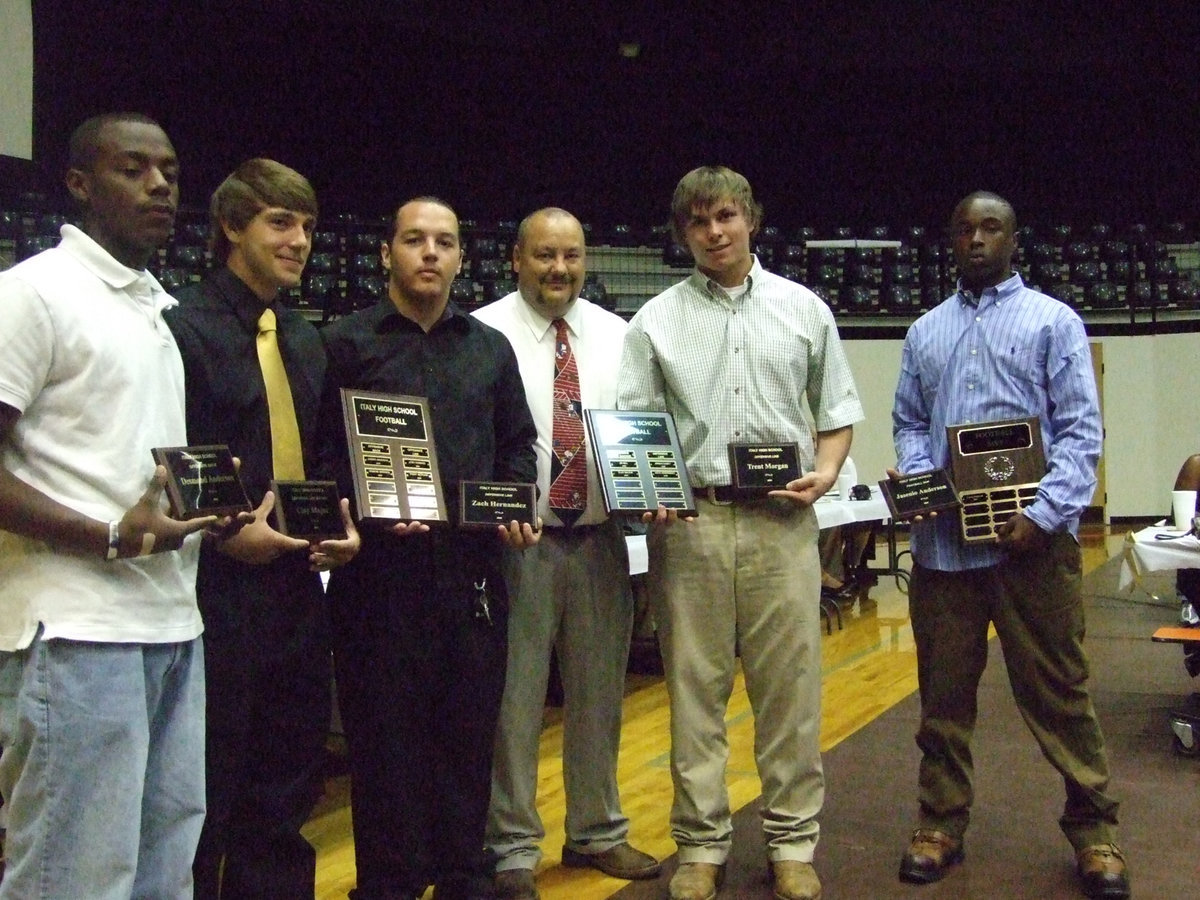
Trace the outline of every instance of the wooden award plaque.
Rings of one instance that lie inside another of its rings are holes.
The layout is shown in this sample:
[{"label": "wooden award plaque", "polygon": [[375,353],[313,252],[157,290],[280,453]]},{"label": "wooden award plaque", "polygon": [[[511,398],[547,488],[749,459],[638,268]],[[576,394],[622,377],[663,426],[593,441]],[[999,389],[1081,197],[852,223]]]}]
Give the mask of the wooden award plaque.
[{"label": "wooden award plaque", "polygon": [[230,449],[226,444],[151,448],[156,463],[165,467],[167,472],[166,492],[171,513],[176,518],[185,520],[215,515],[221,517],[252,511],[252,507],[236,469]]},{"label": "wooden award plaque", "polygon": [[590,447],[597,465],[606,511],[633,515],[657,511],[659,506],[677,510],[680,516],[696,516],[696,508],[683,456],[672,417],[667,412],[644,412],[588,409],[584,413]]},{"label": "wooden award plaque", "polygon": [[952,478],[962,504],[960,510],[962,536],[964,543],[987,543],[996,541],[996,529],[1015,513],[1032,503],[1036,497],[1038,485],[1046,471],[1039,418],[1030,417],[947,427]]},{"label": "wooden award plaque", "polygon": [[448,521],[435,448],[432,423],[427,400],[422,397],[382,393],[355,389],[341,389],[341,395],[357,509],[361,520]]}]

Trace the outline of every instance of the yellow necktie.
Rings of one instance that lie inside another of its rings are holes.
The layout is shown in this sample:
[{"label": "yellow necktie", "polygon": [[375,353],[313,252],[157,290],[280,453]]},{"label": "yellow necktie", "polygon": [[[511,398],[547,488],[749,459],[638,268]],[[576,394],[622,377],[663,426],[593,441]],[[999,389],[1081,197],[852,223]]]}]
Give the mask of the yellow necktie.
[{"label": "yellow necktie", "polygon": [[268,307],[258,321],[257,350],[265,387],[269,413],[274,477],[281,480],[303,480],[305,476],[299,431],[290,388],[277,341],[275,312]]}]

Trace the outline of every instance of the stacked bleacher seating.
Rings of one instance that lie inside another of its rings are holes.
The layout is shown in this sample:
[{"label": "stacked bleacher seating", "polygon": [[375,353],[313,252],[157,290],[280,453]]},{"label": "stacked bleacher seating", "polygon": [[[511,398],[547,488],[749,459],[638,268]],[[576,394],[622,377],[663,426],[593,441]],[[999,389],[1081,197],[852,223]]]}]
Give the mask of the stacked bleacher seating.
[{"label": "stacked bleacher seating", "polygon": [[[1193,314],[1200,309],[1200,243],[1193,227],[1176,221],[1155,228],[1140,223],[1120,228],[1102,222],[1084,226],[1065,224],[1022,226],[1016,265],[1027,282],[1099,321],[1132,321]],[[840,321],[908,322],[953,292],[956,277],[949,244],[941,227],[787,228],[767,224],[754,237],[754,249],[764,267],[808,286],[826,300]],[[315,319],[336,317],[377,302],[387,287],[379,253],[389,220],[338,212],[322,216],[301,285],[289,293],[287,301]],[[688,250],[674,242],[665,226],[620,222],[604,226],[584,224],[590,250],[584,296],[628,316],[646,299],[685,276],[693,264]],[[464,219],[460,224],[465,255],[462,271],[451,288],[455,302],[468,310],[496,299],[516,288],[510,260],[518,223],[509,219],[492,222]],[[0,202],[0,269],[55,244],[69,212],[36,194]],[[203,278],[213,264],[207,245],[207,217],[202,210],[183,209],[171,240],[151,265],[168,290]],[[865,241],[866,246],[815,246],[830,237],[841,242]]]}]

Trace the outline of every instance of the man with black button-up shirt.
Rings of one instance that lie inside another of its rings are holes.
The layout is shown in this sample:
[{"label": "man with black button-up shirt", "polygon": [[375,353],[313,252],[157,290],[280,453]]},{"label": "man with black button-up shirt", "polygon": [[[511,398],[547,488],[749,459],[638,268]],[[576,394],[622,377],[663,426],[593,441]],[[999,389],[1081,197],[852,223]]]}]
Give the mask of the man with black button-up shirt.
[{"label": "man with black button-up shirt", "polygon": [[[332,573],[330,588],[340,708],[349,743],[357,882],[354,900],[419,897],[432,882],[437,900],[466,900],[491,894],[491,867],[483,853],[494,734],[505,677],[507,604],[501,561],[505,545],[521,550],[539,539],[529,524],[470,531],[413,521],[363,529],[363,550],[353,563]],[[330,361],[321,421],[329,456],[347,490],[350,482],[339,389],[353,388],[424,397],[428,399],[447,510],[456,519],[460,480],[536,483],[536,436],[515,354],[504,335],[449,304],[450,286],[463,261],[457,217],[443,201],[421,197],[399,206],[380,254],[388,276],[388,296],[377,305],[329,324],[322,332]]]},{"label": "man with black button-up shirt", "polygon": [[[347,560],[357,549],[357,535],[344,506],[348,539],[314,544],[282,535],[268,524],[271,497],[259,506],[254,522],[225,544],[203,546],[196,586],[204,623],[207,678],[207,816],[193,868],[196,898],[239,897],[312,898],[316,853],[299,832],[319,795],[331,704],[327,613],[319,571]],[[263,501],[275,471],[271,411],[258,346],[261,317],[271,311],[304,459],[310,462],[326,360],[317,331],[302,315],[278,302],[279,290],[297,285],[309,252],[318,207],[311,185],[298,173],[272,160],[254,159],[242,164],[214,193],[211,206],[212,250],[222,267],[200,283],[176,292],[181,303],[167,317],[184,359],[188,440],[192,444],[226,443],[241,461],[240,475],[253,502]]]}]

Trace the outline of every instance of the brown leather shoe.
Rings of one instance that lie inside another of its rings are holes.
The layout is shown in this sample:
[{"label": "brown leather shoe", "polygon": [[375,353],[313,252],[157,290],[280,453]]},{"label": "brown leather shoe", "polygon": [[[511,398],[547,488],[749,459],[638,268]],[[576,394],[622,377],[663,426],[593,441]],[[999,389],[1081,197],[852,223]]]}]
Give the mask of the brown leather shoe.
[{"label": "brown leather shoe", "polygon": [[669,900],[715,900],[717,892],[724,879],[725,865],[700,862],[681,863],[669,883]]},{"label": "brown leather shoe", "polygon": [[1123,854],[1116,845],[1109,843],[1090,845],[1077,853],[1076,857],[1078,878],[1085,895],[1090,898],[1099,898],[1099,900],[1123,900],[1130,897],[1130,883]]},{"label": "brown leather shoe", "polygon": [[539,900],[539,894],[536,887],[533,870],[525,868],[516,868],[497,871],[494,877],[493,886],[496,897],[500,900]]},{"label": "brown leather shoe", "polygon": [[562,864],[566,867],[576,868],[591,867],[613,877],[628,880],[650,879],[658,876],[661,868],[660,863],[653,857],[633,847],[626,841],[601,852],[592,854],[576,851],[564,846],[562,853]]},{"label": "brown leather shoe", "polygon": [[770,864],[776,900],[819,900],[822,893],[821,883],[812,864],[796,860],[779,860]]},{"label": "brown leather shoe", "polygon": [[899,872],[900,881],[921,884],[931,883],[941,879],[951,865],[961,862],[964,858],[963,842],[935,829],[918,828],[914,831],[908,848],[902,857]]}]

